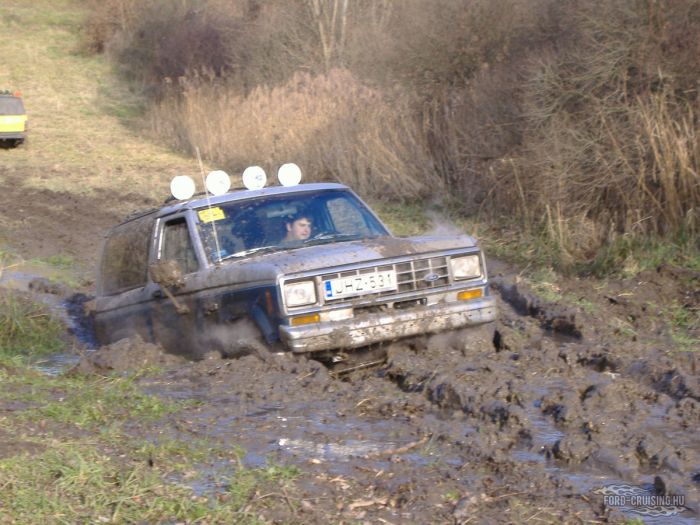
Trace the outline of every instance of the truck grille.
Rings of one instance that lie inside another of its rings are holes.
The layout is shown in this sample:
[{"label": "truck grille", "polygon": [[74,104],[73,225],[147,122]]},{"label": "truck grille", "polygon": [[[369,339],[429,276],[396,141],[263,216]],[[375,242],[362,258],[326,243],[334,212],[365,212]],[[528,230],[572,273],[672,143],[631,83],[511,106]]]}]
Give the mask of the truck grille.
[{"label": "truck grille", "polygon": [[399,293],[444,287],[449,285],[448,257],[439,256],[397,263],[375,266],[340,272],[324,274],[320,277],[323,281],[332,279],[348,277],[390,270],[395,270],[397,278],[398,291],[388,291],[372,294],[376,297],[382,297]]}]

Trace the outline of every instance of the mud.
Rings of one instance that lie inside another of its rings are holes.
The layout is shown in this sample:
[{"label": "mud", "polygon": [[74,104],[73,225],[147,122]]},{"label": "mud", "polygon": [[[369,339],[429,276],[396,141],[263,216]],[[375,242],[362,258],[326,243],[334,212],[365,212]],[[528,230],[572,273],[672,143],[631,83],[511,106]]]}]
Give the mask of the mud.
[{"label": "mud", "polygon": [[[700,279],[663,268],[628,282],[615,280],[597,288],[577,279],[566,283],[565,296],[587,298],[586,310],[573,304],[550,304],[538,298],[508,267],[495,265],[491,270],[499,297],[500,321],[479,327],[398,341],[385,346],[387,358],[383,366],[338,377],[318,362],[290,354],[257,354],[229,360],[214,351],[196,363],[163,353],[158,346],[127,339],[89,353],[72,373],[120,373],[145,367],[158,368],[136,380],[146,392],[165,398],[198,401],[148,428],[133,420],[128,432],[145,440],[204,438],[223,447],[241,446],[247,466],[263,466],[269,461],[300,466],[296,505],[277,507],[263,518],[271,522],[320,523],[336,522],[399,523],[620,523],[638,517],[647,523],[696,524],[700,497],[700,411],[699,352],[674,350],[659,312],[669,305],[697,308]],[[605,506],[605,494],[631,487],[645,495],[684,495],[684,505],[676,509]],[[224,490],[231,465],[225,462],[202,465],[199,478],[175,480],[192,486],[196,493],[215,497]],[[77,313],[86,298],[72,300]],[[619,318],[631,328],[620,332]]]},{"label": "mud", "polygon": [[[646,326],[640,316],[634,340],[620,340],[606,313],[602,320],[573,307],[546,304],[506,273],[495,277],[502,299],[500,321],[491,325],[399,341],[386,346],[387,360],[381,367],[336,379],[322,364],[288,354],[223,359],[213,352],[200,362],[183,362],[141,380],[144,390],[167,398],[200,400],[201,404],[160,423],[160,435],[181,439],[205,438],[223,444],[236,443],[245,449],[245,463],[257,467],[269,460],[302,466],[303,506],[284,520],[323,523],[340,520],[398,523],[473,523],[528,522],[529,518],[551,523],[614,523],[637,517],[652,523],[694,523],[698,518],[700,478],[700,439],[694,431],[700,423],[699,353],[669,351],[653,323]],[[602,493],[612,484],[630,484],[649,494],[685,495],[685,507],[661,518],[647,509],[605,507]],[[695,297],[656,281],[650,291],[638,281],[601,290],[600,308],[616,309],[624,299],[629,309],[643,312],[648,299],[664,290],[673,297]],[[211,468],[195,489],[213,495],[221,488],[226,466]],[[157,350],[136,342],[131,348],[156,356]]]},{"label": "mud", "polygon": [[82,357],[77,364],[66,371],[67,374],[89,374],[94,373],[108,375],[114,373],[122,373],[147,368],[159,368],[167,366],[183,365],[186,361],[181,357],[165,353],[160,346],[145,342],[136,336],[128,339],[123,339],[112,344],[104,346]]}]

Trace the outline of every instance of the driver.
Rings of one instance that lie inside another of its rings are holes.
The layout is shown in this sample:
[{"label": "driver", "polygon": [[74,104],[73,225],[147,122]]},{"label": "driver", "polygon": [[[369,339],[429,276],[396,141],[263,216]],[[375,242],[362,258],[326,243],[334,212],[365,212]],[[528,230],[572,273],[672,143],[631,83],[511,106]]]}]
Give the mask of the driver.
[{"label": "driver", "polygon": [[285,224],[286,230],[286,234],[281,242],[283,245],[288,244],[294,244],[309,239],[311,234],[312,222],[307,213],[299,212],[298,213],[288,218]]}]

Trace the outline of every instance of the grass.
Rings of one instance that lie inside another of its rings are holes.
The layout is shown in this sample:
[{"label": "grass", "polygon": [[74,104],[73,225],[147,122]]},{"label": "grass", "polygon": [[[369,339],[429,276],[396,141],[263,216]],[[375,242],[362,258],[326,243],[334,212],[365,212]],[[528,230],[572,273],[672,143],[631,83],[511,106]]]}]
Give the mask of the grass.
[{"label": "grass", "polygon": [[42,277],[55,284],[62,284],[72,288],[77,288],[85,283],[85,272],[81,263],[74,256],[59,253],[44,257],[33,258],[27,260],[11,251],[0,242],[0,279],[6,271],[36,277]]},{"label": "grass", "polygon": [[165,481],[159,471],[150,467],[146,462],[135,463],[121,462],[103,454],[96,448],[82,443],[57,445],[28,462],[23,456],[0,460],[0,477],[5,483],[1,499],[4,510],[3,521],[11,523],[156,523],[175,522],[198,523],[260,523],[255,514],[241,508],[260,485],[266,483],[265,474],[257,471],[239,470],[231,476],[227,493],[235,493],[236,497],[218,499],[195,495],[190,487]]},{"label": "grass", "polygon": [[411,202],[403,204],[389,203],[379,201],[371,203],[371,207],[394,235],[401,236],[415,236],[423,234],[430,230],[431,223],[427,215],[425,207],[419,202]]},{"label": "grass", "polygon": [[0,503],[4,510],[2,522],[23,524],[42,523],[162,523],[169,522],[204,523],[259,523],[258,512],[270,503],[265,497],[290,491],[301,472],[296,468],[271,464],[259,469],[247,469],[234,461],[230,464],[223,488],[215,494],[197,495],[191,486],[173,479],[187,480],[201,460],[211,459],[214,448],[204,443],[169,442],[163,446],[145,449],[134,440],[123,435],[117,450],[108,448],[96,438],[72,440],[46,439],[41,442],[47,448],[29,461],[22,455],[0,459],[0,483],[3,487]]},{"label": "grass", "polygon": [[40,258],[35,261],[42,263],[54,268],[61,269],[69,269],[74,267],[77,263],[74,257],[67,255],[56,254],[44,258]]},{"label": "grass", "polygon": [[[125,376],[46,376],[27,366],[34,357],[63,348],[62,336],[64,328],[50,317],[43,306],[11,291],[4,291],[0,296],[0,431],[4,440],[0,449],[0,493],[1,523],[31,524],[114,523],[259,523],[259,513],[267,507],[277,505],[295,510],[288,496],[300,472],[296,467],[270,464],[258,469],[246,469],[241,462],[242,452],[235,446],[213,444],[204,439],[178,439],[161,436],[163,418],[190,406],[186,401],[172,402],[144,393],[136,383],[141,371]],[[201,496],[188,483],[213,464],[226,474],[225,486]],[[61,265],[64,261],[59,258],[51,262]]]},{"label": "grass", "polygon": [[81,428],[103,427],[116,421],[136,417],[145,421],[158,419],[167,414],[176,411],[176,405],[153,396],[146,395],[139,391],[129,378],[80,378],[68,380],[62,379],[60,386],[52,389],[54,399],[30,415],[31,418],[51,418],[61,422],[73,424]]},{"label": "grass", "polygon": [[21,271],[27,271],[33,275],[44,275],[49,282],[66,286],[72,289],[76,289],[85,284],[84,271],[81,275],[81,263],[73,257],[69,255],[56,254],[46,257],[33,259],[27,262],[26,267],[22,266],[18,268]]},{"label": "grass", "polygon": [[84,429],[105,428],[109,425],[137,417],[144,421],[153,421],[178,410],[179,404],[162,400],[157,397],[144,394],[135,384],[135,376],[121,377],[80,376],[69,377],[65,376],[51,377],[21,369],[13,374],[5,374],[0,390],[1,398],[33,404],[40,403],[39,407],[22,415],[28,422],[46,420],[51,420]]},{"label": "grass", "polygon": [[442,495],[442,499],[446,502],[453,503],[453,504],[457,502],[460,498],[461,497],[461,493],[455,489],[451,489],[446,492]]},{"label": "grass", "polygon": [[69,255],[57,254],[45,257],[26,260],[0,245],[0,278],[6,273],[15,273],[23,277],[28,276],[45,278],[50,283],[64,285],[74,289],[79,287],[85,283],[85,272],[80,261]]},{"label": "grass", "polygon": [[590,263],[579,264],[580,270],[585,273],[591,273],[596,276],[608,276],[631,277],[642,271],[655,269],[663,265],[678,266],[700,272],[700,246],[694,238],[680,235],[666,239],[661,239],[645,236],[622,235],[618,237],[612,242],[605,246]]},{"label": "grass", "polygon": [[677,302],[662,310],[663,314],[666,319],[671,339],[680,351],[700,351],[700,311],[687,308]]},{"label": "grass", "polygon": [[636,340],[638,336],[637,332],[629,321],[628,320],[615,317],[610,319],[608,323],[613,330],[615,334],[620,336],[625,339]]},{"label": "grass", "polygon": [[539,268],[528,274],[526,280],[535,294],[542,300],[546,302],[553,303],[562,301],[564,297],[559,286],[556,284],[557,276],[555,272],[550,268]]},{"label": "grass", "polygon": [[[135,456],[145,461],[149,460],[157,463],[164,462],[170,462],[172,467],[176,468],[185,469],[188,464],[197,463],[202,463],[214,457],[221,457],[228,454],[238,458],[243,454],[236,448],[224,450],[222,447],[215,447],[208,441],[204,439],[196,439],[185,441],[165,437],[153,439],[137,447],[134,452]],[[178,462],[181,458],[187,458],[184,463]]]},{"label": "grass", "polygon": [[0,361],[15,360],[27,362],[34,358],[58,352],[66,346],[62,338],[64,332],[64,327],[52,317],[47,307],[21,295],[8,291],[0,291]]},{"label": "grass", "polygon": [[161,198],[167,191],[167,184],[174,173],[189,170],[196,172],[196,163],[142,139],[135,123],[143,111],[144,96],[120,80],[104,56],[89,56],[81,52],[79,30],[86,14],[85,4],[74,0],[36,0],[31,2],[11,0],[0,5],[0,45],[3,50],[2,78],[6,88],[17,89],[22,92],[29,119],[29,136],[26,146],[0,152],[4,168],[2,177],[20,176],[23,184],[31,188],[86,194],[101,190],[123,193],[131,192],[135,187],[143,195]]},{"label": "grass", "polygon": [[[260,523],[259,513],[270,506],[295,507],[288,495],[293,494],[295,480],[301,473],[297,467],[271,464],[252,470],[241,465],[242,452],[235,446],[214,444],[205,439],[177,439],[160,436],[158,421],[165,415],[177,412],[188,404],[167,402],[141,392],[135,382],[136,377],[47,377],[19,364],[11,370],[0,368],[0,407],[10,403],[12,411],[0,411],[0,424],[4,437],[0,458],[0,506],[3,510],[0,522],[21,524],[124,523]],[[189,485],[209,465],[218,465],[225,478],[203,496]]]}]

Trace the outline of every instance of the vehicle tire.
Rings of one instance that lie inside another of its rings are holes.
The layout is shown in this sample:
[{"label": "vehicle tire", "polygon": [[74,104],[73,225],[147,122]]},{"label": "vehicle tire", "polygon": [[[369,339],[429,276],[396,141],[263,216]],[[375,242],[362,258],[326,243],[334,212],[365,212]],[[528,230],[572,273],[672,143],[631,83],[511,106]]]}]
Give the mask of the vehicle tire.
[{"label": "vehicle tire", "polygon": [[237,320],[226,326],[225,331],[226,332],[225,339],[220,346],[222,357],[229,358],[237,358],[249,355],[254,355],[264,361],[268,360],[271,353],[271,349],[265,341],[258,327],[252,319],[246,317]]}]

